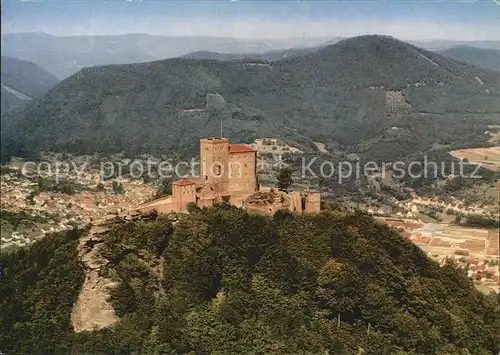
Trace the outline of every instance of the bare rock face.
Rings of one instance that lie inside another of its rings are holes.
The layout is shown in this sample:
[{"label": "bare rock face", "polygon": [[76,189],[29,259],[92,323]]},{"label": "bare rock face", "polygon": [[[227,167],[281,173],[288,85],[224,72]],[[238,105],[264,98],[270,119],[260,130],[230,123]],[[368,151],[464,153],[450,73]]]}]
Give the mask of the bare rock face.
[{"label": "bare rock face", "polygon": [[225,106],[226,102],[223,96],[218,93],[208,93],[206,96],[206,109],[215,108],[221,108]]},{"label": "bare rock face", "polygon": [[385,91],[386,101],[386,106],[389,114],[393,116],[404,113],[411,109],[411,105],[406,101],[401,91]]},{"label": "bare rock face", "polygon": [[72,313],[72,324],[75,332],[98,330],[113,325],[119,321],[112,306],[108,301],[110,290],[118,285],[100,275],[101,268],[109,262],[101,254],[103,238],[97,234],[106,231],[102,226],[93,226],[88,236],[81,238],[78,247],[78,254],[85,271],[85,280]]},{"label": "bare rock face", "polygon": [[82,239],[80,242],[81,248],[80,246],[79,255],[81,262],[90,270],[100,270],[102,266],[106,265],[109,261],[103,257],[100,253],[103,241],[102,238],[93,236],[88,239],[84,240]]},{"label": "bare rock face", "polygon": [[109,290],[117,285],[113,282],[100,276],[98,271],[94,271],[87,272],[85,280],[72,314],[72,320],[73,328],[75,332],[98,330],[112,325],[118,322],[114,309],[107,300]]}]

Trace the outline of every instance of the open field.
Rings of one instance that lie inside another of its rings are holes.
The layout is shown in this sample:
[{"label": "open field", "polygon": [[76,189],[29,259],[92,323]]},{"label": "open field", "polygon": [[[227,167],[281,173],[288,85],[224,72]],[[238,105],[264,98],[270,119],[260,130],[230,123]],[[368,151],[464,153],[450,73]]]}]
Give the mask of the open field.
[{"label": "open field", "polygon": [[500,171],[500,146],[498,147],[480,148],[462,149],[450,151],[450,154],[455,157],[461,159],[468,159],[469,163],[481,164],[482,167],[495,171]]},{"label": "open field", "polygon": [[397,228],[401,228],[405,231],[404,235],[428,252],[444,255],[452,255],[459,250],[467,250],[470,256],[479,257],[497,257],[499,252],[498,247],[498,234],[496,229],[492,229],[464,227],[451,224],[439,223],[423,223],[419,221],[405,220],[400,220],[388,218],[378,218],[386,223]]},{"label": "open field", "polygon": [[487,293],[491,291],[498,292],[500,277],[499,263],[500,257],[498,229],[473,228],[441,223],[427,223],[419,221],[405,219],[385,218],[378,217],[378,220],[402,231],[402,235],[416,244],[433,259],[441,263],[448,258],[456,260],[463,266],[467,266],[468,276],[474,279],[475,285],[483,292]]}]

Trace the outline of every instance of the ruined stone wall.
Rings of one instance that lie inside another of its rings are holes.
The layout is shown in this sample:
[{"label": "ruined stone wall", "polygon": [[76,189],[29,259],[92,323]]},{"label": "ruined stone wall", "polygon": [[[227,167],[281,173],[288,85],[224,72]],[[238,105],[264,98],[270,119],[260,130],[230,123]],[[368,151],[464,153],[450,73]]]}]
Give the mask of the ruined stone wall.
[{"label": "ruined stone wall", "polygon": [[289,195],[291,200],[290,211],[295,212],[301,212],[303,211],[302,206],[302,194],[298,191],[293,191],[289,193]]},{"label": "ruined stone wall", "polygon": [[319,191],[310,191],[306,193],[305,210],[306,213],[316,213],[320,212],[321,208],[321,195]]},{"label": "ruined stone wall", "polygon": [[212,198],[199,198],[197,202],[197,206],[200,207],[208,207],[213,206],[214,202],[214,199]]},{"label": "ruined stone wall", "polygon": [[259,213],[266,214],[273,214],[279,210],[281,209],[278,206],[274,205],[257,205],[245,204],[244,207],[246,210]]},{"label": "ruined stone wall", "polygon": [[159,204],[159,205],[153,207],[152,210],[155,210],[159,213],[166,214],[176,212],[181,212],[178,203],[175,201],[171,201],[173,202],[168,202],[163,204]]}]

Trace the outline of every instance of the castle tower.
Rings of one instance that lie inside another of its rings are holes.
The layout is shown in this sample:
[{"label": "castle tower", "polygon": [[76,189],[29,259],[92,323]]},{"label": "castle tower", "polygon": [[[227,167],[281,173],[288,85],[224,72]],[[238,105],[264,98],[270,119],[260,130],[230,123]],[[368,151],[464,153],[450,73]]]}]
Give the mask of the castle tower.
[{"label": "castle tower", "polygon": [[172,196],[177,206],[177,211],[185,211],[189,203],[196,203],[196,182],[188,179],[181,179],[172,183]]},{"label": "castle tower", "polygon": [[257,187],[257,173],[256,150],[251,146],[244,144],[230,144],[229,149],[229,190],[233,192],[241,192],[252,193],[256,191]]},{"label": "castle tower", "polygon": [[219,137],[210,137],[212,138],[200,139],[200,178],[201,182],[210,187],[215,195],[224,193],[228,191],[229,179],[229,146],[227,138]]},{"label": "castle tower", "polygon": [[306,196],[305,207],[305,211],[303,212],[310,213],[316,213],[320,212],[321,208],[321,195],[319,191],[308,191]]}]

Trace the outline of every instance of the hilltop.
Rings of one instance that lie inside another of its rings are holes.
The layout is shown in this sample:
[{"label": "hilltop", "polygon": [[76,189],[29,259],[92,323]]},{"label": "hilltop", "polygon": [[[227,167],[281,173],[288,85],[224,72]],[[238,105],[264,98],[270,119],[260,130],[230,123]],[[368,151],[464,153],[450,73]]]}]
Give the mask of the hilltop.
[{"label": "hilltop", "polygon": [[56,77],[34,64],[20,59],[2,56],[1,59],[1,110],[2,114],[21,106],[35,98],[45,93],[51,88],[56,85],[59,81]]},{"label": "hilltop", "polygon": [[2,280],[0,287],[0,324],[5,331],[0,334],[0,348],[7,353],[72,353],[115,354],[130,353],[132,349],[141,354],[234,353],[297,354],[485,354],[498,353],[499,314],[498,295],[484,296],[476,290],[464,272],[451,263],[440,266],[426,257],[424,252],[390,228],[363,214],[335,210],[316,215],[301,215],[279,212],[272,216],[253,215],[230,206],[219,206],[208,209],[193,209],[189,215],[151,217],[132,221],[121,221],[90,244],[106,259],[94,272],[116,284],[109,300],[119,320],[116,325],[97,331],[74,333],[71,328],[71,313],[85,278],[77,253],[77,239],[85,240],[87,231],[70,231],[48,237],[28,249],[0,257]]},{"label": "hilltop", "polygon": [[458,147],[486,144],[486,125],[498,123],[500,108],[500,73],[457,62],[390,37],[378,36],[362,36],[344,40],[304,56],[272,62],[195,60],[179,58],[147,63],[86,68],[66,79],[44,96],[30,103],[23,111],[2,116],[2,149],[13,154],[24,154],[41,150],[55,150],[82,153],[94,152],[165,153],[172,151],[195,152],[197,141],[202,137],[218,134],[223,119],[224,134],[233,140],[247,142],[264,135],[284,138],[293,142],[308,143],[312,139],[330,145],[341,145],[345,151],[376,159],[396,159],[429,150],[435,143]]}]

